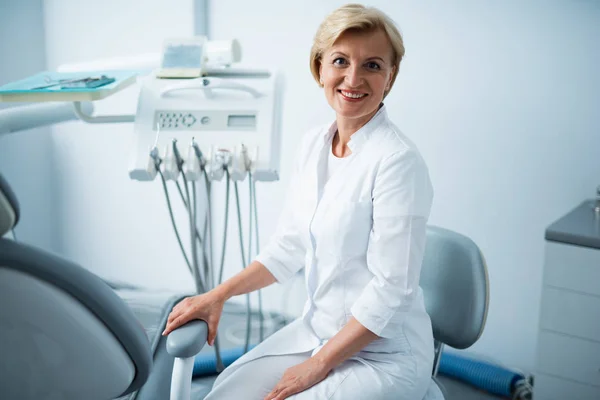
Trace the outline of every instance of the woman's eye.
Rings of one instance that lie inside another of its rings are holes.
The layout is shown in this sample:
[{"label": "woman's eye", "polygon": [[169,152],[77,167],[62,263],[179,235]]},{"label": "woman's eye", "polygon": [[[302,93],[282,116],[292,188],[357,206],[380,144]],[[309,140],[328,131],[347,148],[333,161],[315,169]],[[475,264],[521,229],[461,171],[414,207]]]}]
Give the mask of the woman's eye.
[{"label": "woman's eye", "polygon": [[333,64],[336,65],[344,65],[346,64],[346,60],[343,58],[336,58],[335,60],[334,58]]},{"label": "woman's eye", "polygon": [[368,62],[367,64],[367,68],[372,69],[380,69],[379,63],[378,65],[376,62]]}]

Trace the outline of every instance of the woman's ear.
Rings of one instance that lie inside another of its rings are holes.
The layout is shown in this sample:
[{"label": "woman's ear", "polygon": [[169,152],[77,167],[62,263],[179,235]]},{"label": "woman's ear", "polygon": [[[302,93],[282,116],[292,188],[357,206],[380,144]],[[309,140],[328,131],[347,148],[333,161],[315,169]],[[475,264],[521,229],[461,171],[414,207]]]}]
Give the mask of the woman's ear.
[{"label": "woman's ear", "polygon": [[393,78],[395,75],[397,68],[397,67],[398,66],[394,65],[391,70],[390,77],[389,75],[388,81],[386,86],[385,91],[388,92],[390,91]]},{"label": "woman's ear", "polygon": [[323,63],[319,62],[319,82],[322,88],[324,85],[322,71],[322,64]]}]

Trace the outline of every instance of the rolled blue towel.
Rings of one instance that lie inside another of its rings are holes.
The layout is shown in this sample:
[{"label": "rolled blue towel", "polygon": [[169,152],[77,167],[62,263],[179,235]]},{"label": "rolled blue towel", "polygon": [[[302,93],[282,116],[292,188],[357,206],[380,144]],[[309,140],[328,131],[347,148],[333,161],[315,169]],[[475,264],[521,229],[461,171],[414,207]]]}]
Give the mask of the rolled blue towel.
[{"label": "rolled blue towel", "polygon": [[[195,357],[193,371],[193,377],[203,376],[216,374],[216,356],[214,351],[211,352],[201,353]],[[227,367],[234,362],[244,354],[244,346],[221,350],[221,356],[224,366]],[[249,351],[256,346],[254,345],[249,346]]]}]

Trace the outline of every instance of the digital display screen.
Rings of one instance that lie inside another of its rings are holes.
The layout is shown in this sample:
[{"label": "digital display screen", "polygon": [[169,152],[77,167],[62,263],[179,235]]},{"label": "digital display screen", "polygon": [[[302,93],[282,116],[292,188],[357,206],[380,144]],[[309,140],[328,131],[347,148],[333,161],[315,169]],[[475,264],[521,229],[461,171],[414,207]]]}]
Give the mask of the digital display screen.
[{"label": "digital display screen", "polygon": [[199,45],[170,45],[165,49],[162,64],[162,68],[201,68],[202,66],[203,47]]},{"label": "digital display screen", "polygon": [[256,115],[228,115],[228,127],[237,128],[256,128]]}]

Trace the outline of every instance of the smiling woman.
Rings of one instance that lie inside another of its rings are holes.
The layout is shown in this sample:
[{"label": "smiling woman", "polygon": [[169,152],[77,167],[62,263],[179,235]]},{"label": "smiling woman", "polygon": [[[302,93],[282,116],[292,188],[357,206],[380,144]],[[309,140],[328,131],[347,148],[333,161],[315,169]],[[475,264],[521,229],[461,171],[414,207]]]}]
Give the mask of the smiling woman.
[{"label": "smiling woman", "polygon": [[391,19],[377,8],[369,8],[359,5],[347,5],[337,10],[328,17],[320,26],[315,36],[310,56],[310,68],[315,80],[323,86],[321,75],[321,69],[324,54],[329,50],[333,50],[342,35],[355,33],[362,34],[376,33],[371,44],[376,44],[378,48],[365,48],[383,56],[375,56],[381,63],[385,62],[387,57],[388,68],[392,68],[390,81],[384,92],[384,98],[391,89],[398,73],[400,64],[405,53],[404,43],[400,33]]},{"label": "smiling woman", "polygon": [[319,27],[310,56],[311,72],[324,90],[325,98],[337,115],[330,125],[312,130],[304,136],[296,161],[288,199],[276,233],[269,243],[246,269],[208,293],[189,299],[176,306],[169,318],[166,333],[191,319],[204,319],[209,324],[209,344],[214,340],[223,304],[228,298],[262,288],[275,282],[284,282],[304,267],[308,299],[302,316],[271,336],[222,372],[206,400],[222,399],[381,399],[422,400],[430,387],[434,354],[431,322],[424,305],[423,292],[419,285],[427,222],[432,204],[433,192],[427,167],[416,146],[389,120],[383,101],[393,86],[404,52],[402,38],[390,18],[378,9],[348,4],[331,13]]},{"label": "smiling woman", "polygon": [[[339,135],[349,141],[349,135],[369,121],[378,110],[381,103],[390,91],[398,74],[400,64],[405,52],[402,36],[391,19],[380,10],[359,5],[348,5],[335,11],[321,24],[316,34],[310,56],[310,67],[314,78],[324,90],[329,105],[336,111]],[[338,140],[334,139],[334,155],[346,156],[344,149],[339,146]]]}]

